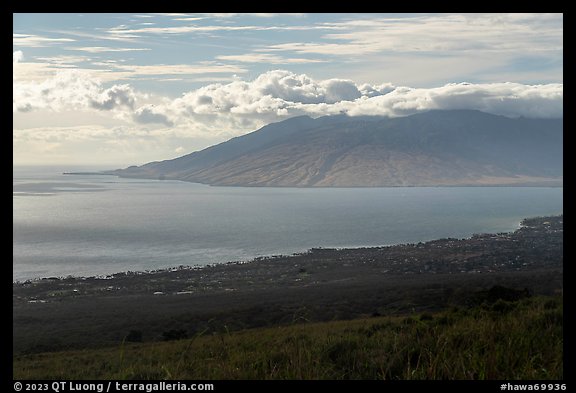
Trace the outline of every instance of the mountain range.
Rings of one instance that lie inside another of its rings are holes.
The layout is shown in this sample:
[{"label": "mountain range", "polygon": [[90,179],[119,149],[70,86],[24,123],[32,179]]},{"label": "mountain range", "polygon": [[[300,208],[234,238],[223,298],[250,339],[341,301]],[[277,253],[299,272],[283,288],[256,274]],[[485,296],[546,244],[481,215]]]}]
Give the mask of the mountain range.
[{"label": "mountain range", "polygon": [[377,116],[352,117],[345,115],[326,116],[314,119],[306,115],[267,125],[256,131],[178,158],[105,172],[123,177],[181,180],[219,186],[349,187],[420,186],[521,185],[540,185],[561,186],[563,179],[563,119],[544,119],[512,118],[471,110],[434,110],[408,116],[392,118]]}]

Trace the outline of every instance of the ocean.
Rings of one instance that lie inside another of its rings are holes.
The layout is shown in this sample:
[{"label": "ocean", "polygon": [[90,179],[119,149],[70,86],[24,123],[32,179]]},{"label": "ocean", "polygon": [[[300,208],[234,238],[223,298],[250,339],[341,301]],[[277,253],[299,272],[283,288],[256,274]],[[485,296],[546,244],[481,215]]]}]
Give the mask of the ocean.
[{"label": "ocean", "polygon": [[516,230],[522,218],[563,213],[563,189],[542,187],[409,187],[387,188],[274,188],[216,187],[179,181],[127,179],[101,175],[62,175],[64,171],[90,171],[113,168],[13,167],[13,281],[48,277],[107,275],[120,272],[152,270],[181,266],[201,266],[232,261],[246,261],[256,257],[303,252],[311,248],[335,248],[377,246],[418,242],[447,237],[465,238],[477,233],[493,233]]}]

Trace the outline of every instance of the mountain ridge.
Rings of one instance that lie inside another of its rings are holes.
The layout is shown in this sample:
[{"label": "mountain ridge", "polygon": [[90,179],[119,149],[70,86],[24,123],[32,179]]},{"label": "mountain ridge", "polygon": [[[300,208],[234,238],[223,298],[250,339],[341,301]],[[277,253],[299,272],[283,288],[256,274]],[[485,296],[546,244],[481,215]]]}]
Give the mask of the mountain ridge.
[{"label": "mountain ridge", "polygon": [[473,110],[434,110],[403,117],[392,118],[377,116],[350,117],[345,115],[326,116],[314,119],[307,116],[300,116],[267,125],[253,132],[184,156],[169,160],[151,162],[141,166],[105,172],[123,177],[181,180],[219,186],[334,187],[437,186],[506,185],[562,185],[562,155],[563,119],[549,119],[509,118]]}]

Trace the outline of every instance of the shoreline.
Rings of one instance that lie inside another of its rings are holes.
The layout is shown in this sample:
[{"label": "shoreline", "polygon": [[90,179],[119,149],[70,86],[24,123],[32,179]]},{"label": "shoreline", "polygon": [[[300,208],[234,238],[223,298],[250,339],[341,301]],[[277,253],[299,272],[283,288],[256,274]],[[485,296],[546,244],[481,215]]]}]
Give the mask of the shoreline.
[{"label": "shoreline", "polygon": [[[491,241],[508,240],[522,235],[523,231],[528,232],[545,230],[555,234],[563,232],[563,214],[552,216],[532,217],[519,220],[514,231],[476,233],[464,238],[446,237],[412,243],[401,243],[386,245],[350,247],[315,247],[291,254],[275,254],[255,257],[245,260],[228,261],[203,265],[181,265],[149,270],[129,270],[112,273],[81,276],[70,275],[62,276],[52,276],[13,281],[13,287],[49,282],[57,283],[67,281],[106,281],[130,277],[149,277],[160,276],[176,272],[201,272],[220,270],[228,268],[241,267],[248,269],[257,267],[262,264],[270,265],[269,267],[277,266],[310,258],[315,258],[319,255],[323,256],[322,259],[330,259],[340,260],[345,256],[352,256],[364,254],[408,253],[413,250],[435,248],[446,249],[446,253],[450,253],[454,247],[466,247],[475,242],[480,244]],[[551,221],[553,230],[547,226]]]},{"label": "shoreline", "polygon": [[[531,217],[520,220],[515,226],[515,230],[504,232],[490,232],[476,233],[466,237],[435,238],[421,241],[417,243],[398,243],[369,246],[322,247],[315,247],[289,254],[273,254],[254,257],[244,260],[223,261],[204,265],[181,265],[155,269],[135,270],[120,271],[107,274],[81,275],[49,276],[32,278],[12,281],[13,284],[22,284],[34,282],[76,279],[77,280],[109,280],[119,276],[140,275],[140,276],[184,270],[200,270],[219,266],[240,265],[248,264],[264,260],[284,259],[295,258],[306,255],[318,250],[322,250],[336,252],[352,252],[356,251],[404,246],[415,244],[425,244],[444,239],[469,240],[478,235],[493,235],[499,233],[513,234],[517,231],[525,227],[523,223],[527,220],[533,219],[537,217]],[[562,217],[562,214],[545,217]]]},{"label": "shoreline", "polygon": [[176,181],[201,185],[211,187],[227,187],[250,188],[288,188],[305,189],[309,188],[314,189],[345,189],[350,188],[354,189],[375,188],[440,188],[444,187],[448,188],[469,187],[523,187],[546,188],[563,188],[563,178],[550,178],[538,179],[507,183],[490,182],[482,183],[478,182],[474,183],[466,183],[428,184],[417,184],[383,185],[377,186],[371,185],[363,186],[359,185],[335,186],[309,186],[265,184],[261,185],[239,184],[213,184],[196,181],[177,178],[152,176],[133,176],[122,174],[112,173],[123,169],[118,169],[99,172],[88,171],[84,172],[62,172],[62,175],[74,175],[95,176],[99,175],[106,176],[114,176],[118,178],[147,180],[160,181]]},{"label": "shoreline", "polygon": [[443,238],[427,242],[374,248],[344,249],[314,249],[299,255],[256,259],[246,263],[217,264],[199,268],[161,270],[148,274],[135,272],[117,274],[108,279],[84,278],[45,279],[13,284],[13,353],[33,353],[72,349],[117,346],[131,330],[141,330],[146,341],[160,341],[164,332],[180,328],[192,334],[221,329],[232,331],[261,327],[289,325],[298,317],[313,322],[365,318],[374,315],[404,315],[419,311],[433,312],[453,306],[464,305],[473,293],[497,285],[523,290],[527,287],[532,294],[553,295],[563,293],[563,215],[525,219],[523,227],[513,232],[490,234],[477,234],[468,239]]}]

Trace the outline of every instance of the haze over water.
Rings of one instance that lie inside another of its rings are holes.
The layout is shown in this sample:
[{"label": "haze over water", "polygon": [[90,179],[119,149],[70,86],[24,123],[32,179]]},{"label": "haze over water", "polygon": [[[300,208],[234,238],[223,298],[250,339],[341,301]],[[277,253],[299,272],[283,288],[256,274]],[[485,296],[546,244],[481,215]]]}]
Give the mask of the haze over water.
[{"label": "haze over water", "polygon": [[251,259],[255,257],[302,252],[313,247],[351,247],[374,246],[423,241],[446,237],[465,238],[475,233],[513,231],[524,217],[559,214],[563,211],[563,188],[514,187],[291,188],[213,187],[185,182],[125,179],[110,176],[60,175],[65,171],[79,168],[53,168],[15,167],[13,173],[13,280],[66,275],[88,276],[165,268],[183,265],[201,265]]}]

